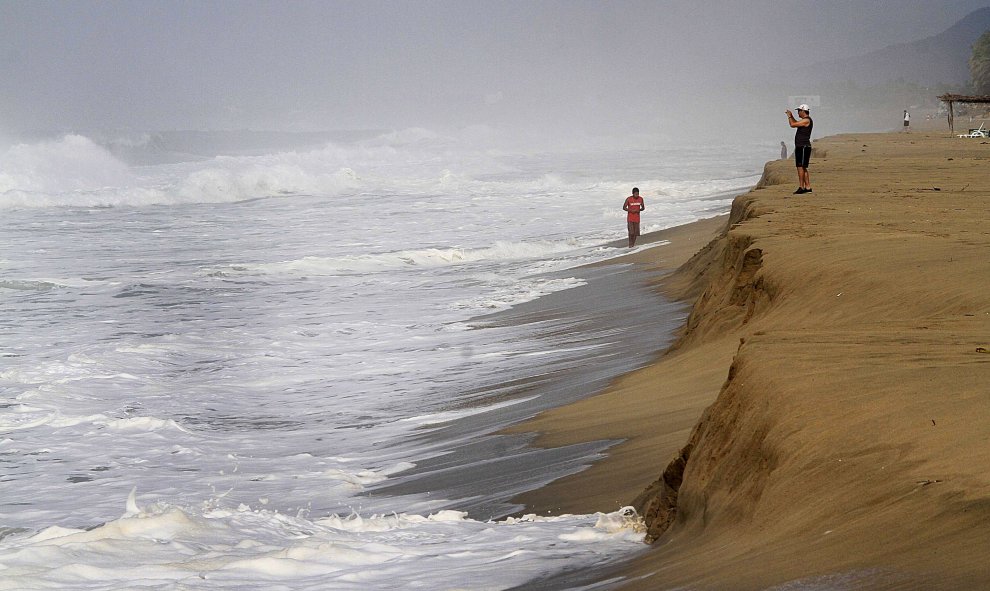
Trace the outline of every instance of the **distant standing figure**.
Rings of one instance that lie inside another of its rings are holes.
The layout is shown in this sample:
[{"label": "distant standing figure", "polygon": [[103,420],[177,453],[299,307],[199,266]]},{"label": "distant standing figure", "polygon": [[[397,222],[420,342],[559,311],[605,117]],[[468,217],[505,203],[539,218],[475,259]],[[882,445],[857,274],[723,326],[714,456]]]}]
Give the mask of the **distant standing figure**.
[{"label": "distant standing figure", "polygon": [[811,142],[811,135],[813,127],[813,121],[810,115],[810,110],[807,104],[802,104],[797,107],[798,117],[796,119],[790,110],[785,110],[790,127],[796,128],[795,139],[795,149],[794,153],[799,183],[799,187],[793,194],[800,194],[811,193],[810,176],[808,169],[812,149]]},{"label": "distant standing figure", "polygon": [[910,122],[910,115],[908,111],[904,109],[903,119],[903,123],[904,131],[908,131],[909,126]]},{"label": "distant standing figure", "polygon": [[787,157],[787,147],[785,142],[781,140],[781,146],[780,159],[784,161]]},{"label": "distant standing figure", "polygon": [[633,247],[637,238],[640,234],[640,213],[645,210],[645,204],[643,199],[639,194],[639,188],[632,188],[632,195],[626,198],[622,208],[627,214],[628,244],[629,248]]}]

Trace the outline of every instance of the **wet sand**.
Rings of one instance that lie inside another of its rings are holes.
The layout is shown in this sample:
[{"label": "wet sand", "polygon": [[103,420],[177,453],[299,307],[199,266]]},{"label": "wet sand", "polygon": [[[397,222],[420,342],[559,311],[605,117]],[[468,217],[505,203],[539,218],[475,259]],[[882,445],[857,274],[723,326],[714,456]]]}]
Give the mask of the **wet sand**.
[{"label": "wet sand", "polygon": [[[508,354],[517,359],[511,368],[500,366],[493,370],[482,357],[472,363],[475,383],[472,389],[458,388],[445,408],[448,413],[486,407],[491,409],[424,429],[416,436],[420,449],[433,449],[434,457],[426,453],[410,468],[365,494],[369,496],[408,494],[424,495],[450,504],[431,507],[467,511],[473,519],[497,519],[518,512],[521,506],[508,501],[521,492],[542,487],[556,478],[581,471],[599,458],[614,441],[599,440],[552,448],[528,446],[532,433],[498,434],[500,429],[533,416],[549,408],[562,406],[604,390],[614,378],[651,363],[673,340],[673,334],[686,317],[686,305],[663,297],[648,285],[645,274],[630,273],[628,263],[579,267],[554,273],[545,277],[580,279],[583,284],[490,314],[473,318],[468,325],[490,332],[508,327],[521,338]],[[651,343],[650,348],[636,344]]]},{"label": "wet sand", "polygon": [[670,231],[671,244],[632,254],[629,261],[654,275],[656,288],[694,305],[675,345],[651,365],[618,378],[601,394],[545,413],[511,431],[540,433],[536,445],[557,446],[600,440],[623,440],[593,467],[517,498],[533,513],[609,511],[634,502],[645,515],[656,543],[626,568],[624,589],[765,589],[788,583],[787,589],[990,589],[990,310],[990,140],[960,139],[940,131],[903,133],[842,135],[817,141],[811,169],[814,194],[796,197],[794,168],[790,161],[768,162],[760,187],[736,199],[730,220],[718,219]]},{"label": "wet sand", "polygon": [[[667,390],[677,395],[671,400],[663,399],[663,392],[653,392],[655,407],[662,407],[667,454],[651,460],[657,442],[635,437],[637,433],[648,433],[658,418],[654,412],[644,413],[640,406],[643,401],[629,393],[642,391],[657,378],[653,375],[659,365],[653,364],[649,367],[622,376],[613,382],[603,394],[552,410],[526,422],[506,429],[507,433],[539,433],[532,445],[540,447],[559,447],[595,440],[626,440],[608,450],[608,461],[596,463],[573,479],[557,480],[539,489],[528,492],[514,500],[526,506],[525,511],[542,514],[589,513],[614,510],[628,505],[657,475],[657,467],[683,445],[701,410],[714,399],[714,394],[702,389],[697,392],[699,399],[688,399],[683,388]],[[640,274],[661,292],[672,292],[670,274],[719,234],[727,224],[729,215],[722,215],[689,224],[643,235],[637,242],[637,247],[664,241],[668,243],[604,262],[599,265],[632,265],[628,272]],[[712,367],[717,382],[724,379],[724,367]],[[684,301],[685,290],[669,294]],[[653,343],[643,342],[641,348],[657,350]],[[697,381],[698,376],[690,376],[690,381]]]}]

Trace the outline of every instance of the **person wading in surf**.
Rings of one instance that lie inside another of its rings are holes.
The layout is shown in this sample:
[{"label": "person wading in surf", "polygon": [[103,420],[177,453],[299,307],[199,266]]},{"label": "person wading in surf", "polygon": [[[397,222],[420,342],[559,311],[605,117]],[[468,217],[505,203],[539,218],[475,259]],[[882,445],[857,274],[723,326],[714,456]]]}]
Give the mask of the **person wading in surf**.
[{"label": "person wading in surf", "polygon": [[628,245],[630,249],[634,246],[636,239],[640,234],[640,213],[645,210],[645,204],[643,198],[639,196],[639,188],[633,188],[631,196],[627,197],[623,205],[622,209],[627,212]]}]

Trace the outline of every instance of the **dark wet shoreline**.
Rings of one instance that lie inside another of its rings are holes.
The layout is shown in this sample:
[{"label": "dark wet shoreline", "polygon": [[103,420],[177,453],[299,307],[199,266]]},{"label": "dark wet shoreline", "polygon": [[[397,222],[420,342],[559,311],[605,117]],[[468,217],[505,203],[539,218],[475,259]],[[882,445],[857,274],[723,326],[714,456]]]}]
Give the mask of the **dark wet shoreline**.
[{"label": "dark wet shoreline", "polygon": [[414,494],[449,500],[449,508],[468,512],[473,519],[500,519],[524,509],[509,501],[517,495],[541,487],[555,479],[581,471],[599,458],[615,441],[596,441],[550,449],[529,446],[536,434],[508,435],[496,432],[546,410],[599,393],[615,378],[647,364],[671,343],[673,332],[682,324],[687,311],[682,303],[668,301],[647,283],[648,277],[633,265],[608,260],[599,266],[570,269],[548,277],[578,277],[587,284],[554,293],[493,314],[479,317],[469,322],[477,330],[509,326],[527,326],[546,347],[575,348],[575,353],[541,367],[506,376],[496,383],[484,384],[472,392],[453,393],[472,399],[471,406],[484,406],[507,400],[521,401],[452,421],[424,433],[420,442],[435,445],[435,456],[418,462],[415,468],[391,478],[384,486],[368,491],[369,496]]}]

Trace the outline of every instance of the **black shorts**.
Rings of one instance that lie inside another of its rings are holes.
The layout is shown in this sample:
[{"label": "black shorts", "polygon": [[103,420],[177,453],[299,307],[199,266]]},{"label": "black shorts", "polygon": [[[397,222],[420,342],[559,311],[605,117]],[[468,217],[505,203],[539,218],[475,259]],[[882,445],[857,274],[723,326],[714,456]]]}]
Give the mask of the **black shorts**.
[{"label": "black shorts", "polygon": [[796,166],[802,168],[808,168],[810,161],[812,146],[796,146],[794,154]]},{"label": "black shorts", "polygon": [[631,237],[636,236],[640,236],[640,223],[638,222],[627,221],[627,225],[628,235]]}]

